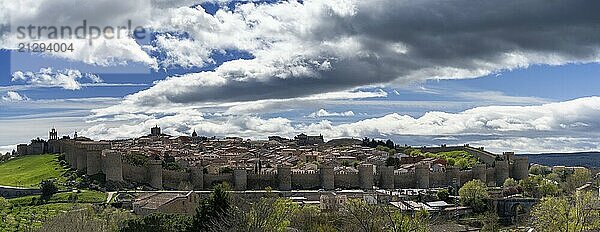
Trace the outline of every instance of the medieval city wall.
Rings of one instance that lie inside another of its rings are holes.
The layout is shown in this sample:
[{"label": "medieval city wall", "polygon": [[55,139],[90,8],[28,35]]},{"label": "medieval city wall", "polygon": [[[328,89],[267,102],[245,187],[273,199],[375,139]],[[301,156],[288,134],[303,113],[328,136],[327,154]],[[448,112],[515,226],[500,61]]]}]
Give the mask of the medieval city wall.
[{"label": "medieval city wall", "polygon": [[276,189],[278,185],[277,180],[277,173],[275,172],[271,172],[267,173],[248,173],[247,176],[247,185],[249,189],[253,189],[257,190],[262,189],[269,187]]},{"label": "medieval city wall", "polygon": [[306,171],[302,171],[300,172],[292,172],[291,176],[292,184],[292,188],[295,189],[319,189],[321,186],[320,176],[319,172],[314,171],[310,172]]},{"label": "medieval city wall", "polygon": [[446,179],[447,174],[446,172],[430,172],[429,178],[431,179],[429,181],[430,187],[443,187],[448,185],[447,178]]},{"label": "medieval city wall", "polygon": [[190,189],[191,188],[190,177],[190,173],[189,173],[182,171],[164,170],[163,168],[162,172],[163,182],[162,180],[164,188],[175,189],[179,189],[179,188],[187,185]]},{"label": "medieval city wall", "polygon": [[348,173],[338,172],[340,173],[335,173],[335,175],[334,184],[335,188],[349,189],[353,189],[360,188],[360,178],[358,173]]},{"label": "medieval city wall", "polygon": [[395,188],[414,188],[416,185],[415,173],[413,172],[408,172],[406,173],[400,173],[394,174],[394,182]]},{"label": "medieval city wall", "polygon": [[142,183],[146,183],[147,179],[147,171],[145,167],[135,166],[130,164],[124,163],[122,165],[123,179],[131,182]]},{"label": "medieval city wall", "polygon": [[[528,161],[526,157],[514,157],[509,160],[504,159],[494,160],[493,165],[476,165],[470,170],[460,170],[456,167],[448,166],[444,172],[430,172],[428,165],[417,165],[415,170],[407,173],[395,173],[393,167],[377,167],[377,173],[373,172],[373,165],[367,164],[360,165],[358,173],[354,172],[334,171],[333,167],[325,166],[316,171],[292,171],[291,167],[278,167],[276,171],[257,173],[250,172],[243,169],[236,169],[233,173],[213,174],[204,174],[201,168],[194,168],[187,172],[164,170],[160,160],[150,160],[149,164],[143,167],[135,166],[122,162],[122,155],[115,151],[109,150],[109,143],[100,142],[65,140],[59,140],[52,145],[58,147],[65,155],[66,161],[79,171],[91,175],[99,173],[105,173],[107,180],[116,181],[124,180],[149,185],[158,189],[166,188],[171,189],[193,189],[197,190],[210,189],[213,185],[225,182],[229,183],[234,190],[261,189],[268,187],[281,190],[300,189],[331,189],[335,188],[354,189],[371,189],[374,185],[384,189],[403,188],[419,188],[442,187],[457,184],[461,185],[473,179],[479,179],[491,186],[501,186],[505,179],[511,177],[517,179],[527,178],[528,172]],[[441,150],[456,148],[441,147]]]}]

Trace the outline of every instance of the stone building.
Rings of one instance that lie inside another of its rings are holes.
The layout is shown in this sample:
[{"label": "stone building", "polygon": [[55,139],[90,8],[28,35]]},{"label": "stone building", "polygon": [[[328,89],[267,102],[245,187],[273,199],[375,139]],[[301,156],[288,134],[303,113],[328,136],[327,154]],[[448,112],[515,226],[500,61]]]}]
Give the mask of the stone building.
[{"label": "stone building", "polygon": [[299,146],[314,145],[320,145],[324,144],[324,139],[322,135],[316,136],[309,136],[303,133],[300,134],[294,137],[294,139]]},{"label": "stone building", "polygon": [[199,195],[191,191],[184,193],[170,192],[152,193],[144,193],[137,197],[132,205],[134,213],[138,215],[145,216],[154,213],[185,214],[190,215],[194,215],[199,203]]}]

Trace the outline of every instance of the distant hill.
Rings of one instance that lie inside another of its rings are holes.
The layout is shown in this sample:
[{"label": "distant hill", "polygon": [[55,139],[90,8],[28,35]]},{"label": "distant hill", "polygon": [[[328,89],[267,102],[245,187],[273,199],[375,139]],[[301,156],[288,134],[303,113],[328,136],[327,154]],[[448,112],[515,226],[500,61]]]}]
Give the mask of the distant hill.
[{"label": "distant hill", "polygon": [[528,156],[530,163],[535,163],[550,166],[564,165],[565,166],[582,166],[592,168],[600,168],[600,152],[577,152],[575,153],[553,153],[531,154],[518,154],[521,156]]}]

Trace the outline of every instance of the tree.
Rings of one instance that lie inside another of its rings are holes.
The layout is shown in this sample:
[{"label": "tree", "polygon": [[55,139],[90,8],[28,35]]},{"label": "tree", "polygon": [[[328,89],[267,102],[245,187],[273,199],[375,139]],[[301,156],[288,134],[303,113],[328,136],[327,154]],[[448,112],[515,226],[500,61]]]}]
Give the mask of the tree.
[{"label": "tree", "polygon": [[294,203],[289,199],[279,198],[262,198],[258,203],[253,205],[249,211],[245,214],[246,224],[244,230],[247,231],[286,231],[286,228],[290,226],[292,217],[298,210],[298,204]]},{"label": "tree", "polygon": [[349,200],[344,206],[342,212],[342,217],[345,222],[339,231],[362,231],[366,232],[379,231],[408,232],[409,231],[421,232],[428,231],[428,226],[427,219],[428,215],[427,211],[422,211],[418,212],[413,216],[405,215],[398,211],[387,206],[377,205],[370,205],[361,200]]},{"label": "tree", "polygon": [[390,166],[399,167],[400,165],[400,159],[395,157],[389,156],[386,160],[386,166]]},{"label": "tree", "polygon": [[442,189],[438,191],[436,195],[437,195],[438,199],[444,201],[448,202],[449,198],[450,195],[448,190],[446,189]]},{"label": "tree", "polygon": [[182,215],[176,214],[166,214],[154,213],[156,214],[151,214],[142,218],[138,218],[126,221],[124,226],[119,230],[122,232],[129,232],[152,231],[158,231],[181,232],[188,231],[190,224],[190,220],[189,216]]},{"label": "tree", "polygon": [[553,183],[552,181],[548,180],[545,179],[545,180],[541,182],[538,188],[539,190],[539,192],[542,197],[549,196],[557,196],[560,190],[557,184]]},{"label": "tree", "polygon": [[531,222],[536,231],[545,232],[569,232],[592,231],[600,231],[600,210],[597,208],[600,204],[600,198],[597,197],[594,192],[578,192],[568,197],[548,197],[544,198],[537,204],[533,207],[531,215]]},{"label": "tree", "polygon": [[522,188],[524,192],[524,195],[532,197],[536,197],[539,196],[538,190],[537,187],[537,179],[541,177],[537,176],[532,176],[534,177],[530,177],[520,180],[519,184]]},{"label": "tree", "polygon": [[489,210],[482,214],[478,217],[478,221],[479,221],[483,224],[481,230],[483,232],[495,232],[500,231],[500,226],[498,222],[498,217],[496,213]]},{"label": "tree", "polygon": [[568,175],[567,176],[564,183],[563,184],[563,190],[567,193],[573,193],[577,187],[579,187],[585,184],[591,180],[591,174],[589,170],[587,169],[576,169],[572,174]]},{"label": "tree", "polygon": [[222,184],[216,185],[212,192],[210,197],[202,202],[196,211],[196,215],[193,217],[192,222],[191,231],[217,231],[218,226],[222,225],[227,223],[228,216],[230,216],[231,203],[229,193],[229,184]]},{"label": "tree", "polygon": [[385,146],[391,149],[394,149],[395,148],[395,144],[394,143],[392,140],[388,139],[385,143]]},{"label": "tree", "polygon": [[551,169],[548,167],[540,165],[532,165],[529,170],[529,173],[535,175],[547,175],[547,174],[551,173]]},{"label": "tree", "polygon": [[54,181],[50,180],[45,180],[40,183],[40,187],[42,194],[42,199],[48,200],[49,199],[57,192],[58,192],[58,189]]},{"label": "tree", "polygon": [[293,216],[291,227],[297,229],[301,231],[309,231],[328,232],[339,231],[335,228],[334,221],[342,221],[337,219],[338,214],[334,213],[322,213],[318,206],[308,205],[304,205],[297,210]]},{"label": "tree", "polygon": [[520,192],[522,188],[517,181],[512,178],[507,178],[503,184],[503,191],[504,195],[511,195],[516,194]]},{"label": "tree", "polygon": [[508,178],[504,181],[503,186],[503,188],[507,188],[516,187],[519,185],[517,181],[512,178]]},{"label": "tree", "polygon": [[463,205],[472,207],[474,212],[484,212],[486,209],[486,203],[485,201],[489,196],[486,190],[486,185],[482,181],[475,179],[477,180],[472,180],[464,184],[459,190],[459,195],[461,204]]},{"label": "tree", "polygon": [[[42,227],[38,231],[53,232],[75,231],[98,232],[120,231],[118,229],[123,229],[129,220],[133,219],[133,214],[123,210],[100,206],[84,206],[82,207],[78,207],[66,212],[60,214],[54,217],[47,218],[43,223]],[[151,230],[122,230],[125,231],[153,231]],[[171,231],[178,231],[176,230],[168,230]]]}]

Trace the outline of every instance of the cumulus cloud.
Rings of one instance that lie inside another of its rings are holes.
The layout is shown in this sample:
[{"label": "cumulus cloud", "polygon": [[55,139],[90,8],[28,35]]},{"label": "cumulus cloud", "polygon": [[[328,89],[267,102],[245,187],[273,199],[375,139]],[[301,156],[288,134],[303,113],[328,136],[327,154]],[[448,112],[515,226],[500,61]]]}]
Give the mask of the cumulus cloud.
[{"label": "cumulus cloud", "polygon": [[47,68],[43,68],[38,72],[27,72],[17,71],[13,73],[11,81],[14,82],[23,82],[30,85],[40,87],[57,87],[69,90],[79,90],[82,86],[82,81],[85,81],[89,83],[102,83],[103,81],[101,78],[94,74],[82,73],[80,71],[71,69],[59,70],[54,70],[49,67]]},{"label": "cumulus cloud", "polygon": [[156,50],[164,53],[165,58],[161,62],[161,66],[165,68],[176,67],[188,68],[197,67],[202,67],[207,64],[214,63],[211,57],[211,50],[198,42],[190,39],[182,39],[169,34],[156,36]]},{"label": "cumulus cloud", "polygon": [[332,125],[329,121],[325,121],[307,126],[304,130],[318,132],[331,137],[345,137],[349,136],[356,137],[364,135],[421,135],[432,136],[455,135],[500,135],[504,136],[527,135],[536,136],[546,134],[554,134],[573,135],[579,133],[591,133],[591,131],[599,131],[600,125],[595,119],[600,116],[600,97],[588,97],[565,102],[551,103],[534,106],[494,106],[478,107],[458,113],[429,112],[418,118],[394,113],[378,118],[368,119],[352,123],[337,125]]},{"label": "cumulus cloud", "polygon": [[2,100],[8,102],[15,102],[26,101],[30,99],[26,96],[25,96],[13,91],[8,91],[3,97],[2,95]]},{"label": "cumulus cloud", "polygon": [[353,116],[355,115],[353,111],[339,112],[328,112],[328,111],[324,109],[321,109],[316,112],[314,112],[308,115],[308,117],[316,118],[319,117],[348,117]]},{"label": "cumulus cloud", "polygon": [[[587,1],[555,1],[549,4],[545,1],[509,1],[502,4],[491,1],[474,3],[466,0],[458,0],[441,2],[432,0],[413,2],[391,0],[372,2],[346,0],[330,1],[312,0],[301,3],[293,1],[274,4],[242,4],[232,11],[218,11],[213,17],[200,9],[189,8],[173,10],[155,23],[157,28],[167,28],[189,32],[193,38],[209,48],[228,48],[248,51],[256,57],[251,60],[238,60],[225,63],[215,70],[174,77],[158,82],[154,87],[130,96],[128,100],[137,104],[154,105],[174,103],[217,101],[237,101],[288,98],[353,88],[368,85],[413,83],[429,79],[448,79],[473,78],[508,69],[527,67],[532,64],[561,64],[575,62],[597,62],[600,34],[596,29],[599,15],[590,10],[594,4]],[[537,9],[530,13],[518,9]]]},{"label": "cumulus cloud", "polygon": [[[529,106],[493,106],[477,107],[457,113],[429,112],[420,117],[414,117],[396,113],[349,123],[336,123],[326,120],[307,124],[280,117],[270,118],[249,115],[231,116],[213,116],[202,113],[196,109],[180,109],[179,113],[164,114],[154,113],[138,113],[127,117],[125,124],[109,124],[113,119],[97,122],[84,133],[95,138],[119,138],[139,136],[147,133],[148,129],[156,124],[160,125],[167,131],[175,135],[185,135],[195,130],[206,135],[227,136],[239,136],[251,138],[265,138],[269,135],[274,134],[291,137],[297,133],[322,134],[328,139],[347,137],[362,137],[393,138],[399,143],[405,143],[415,145],[429,145],[441,143],[461,144],[467,143],[489,147],[495,152],[511,150],[526,152],[548,151],[560,144],[564,146],[559,151],[568,150],[573,151],[595,149],[592,139],[600,137],[600,123],[596,122],[600,114],[600,97],[589,97],[568,101]],[[548,141],[563,141],[557,144]]]},{"label": "cumulus cloud", "polygon": [[[99,65],[124,64],[128,61],[141,62],[155,68],[160,64],[145,51],[158,51],[167,56],[161,66],[195,67],[212,63],[210,52],[229,50],[245,51],[253,55],[254,59],[229,61],[214,70],[173,77],[157,83],[154,87],[128,97],[129,101],[136,104],[153,106],[170,103],[209,102],[227,102],[290,98],[351,89],[356,87],[388,84],[399,85],[431,79],[447,79],[472,78],[509,69],[526,67],[532,64],[557,64],[598,61],[600,34],[596,29],[599,16],[592,10],[597,3],[583,0],[546,2],[542,0],[526,1],[510,0],[499,4],[493,1],[482,1],[475,4],[467,0],[440,1],[428,0],[415,2],[390,0],[371,2],[352,0],[332,0],[284,1],[271,4],[248,2],[240,3],[233,9],[221,9],[211,16],[199,6],[189,7],[194,1],[177,1],[173,2],[140,0],[130,1],[102,0],[80,6],[72,0],[47,1],[9,1],[5,9],[10,12],[12,21],[41,23],[48,22],[64,25],[76,24],[85,19],[100,25],[119,25],[128,19],[153,31],[162,32],[173,31],[190,35],[187,39],[159,36],[153,47],[139,45],[133,39],[98,41],[93,45],[79,51],[57,55]],[[68,5],[84,8],[57,12],[48,9],[69,9]],[[536,9],[527,12],[520,9]]]},{"label": "cumulus cloud", "polygon": [[[145,26],[152,17],[153,6],[151,0],[134,0],[128,1],[106,0],[81,2],[74,0],[49,0],[37,1],[26,0],[22,1],[4,1],[0,10],[0,15],[5,15],[9,18],[12,33],[1,39],[0,44],[3,48],[16,49],[19,43],[61,43],[72,44],[74,52],[49,52],[45,54],[71,60],[80,61],[90,64],[101,66],[123,65],[132,62],[137,62],[156,68],[156,60],[148,55],[144,50],[127,31],[117,32],[119,27],[128,27],[130,21],[132,29],[138,26]],[[62,35],[62,28],[69,28],[74,34],[73,38],[68,36],[69,32],[65,30],[65,35],[58,38],[50,38],[49,27],[59,28],[58,35]],[[110,36],[91,40],[90,37],[98,33],[91,30],[91,26],[95,26],[105,34]],[[35,30],[28,31],[26,28],[31,25],[35,26]],[[83,30],[77,30],[78,26],[83,28],[84,22],[87,28]],[[104,31],[108,27],[114,28],[110,32]],[[19,27],[25,27],[25,30],[18,30]],[[77,36],[86,38],[84,39],[76,39]]]}]

